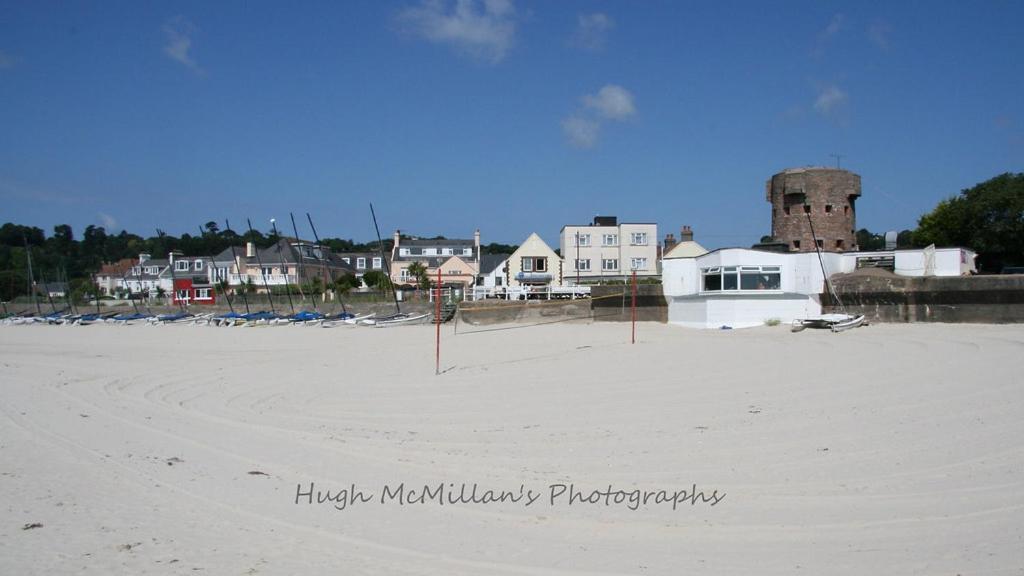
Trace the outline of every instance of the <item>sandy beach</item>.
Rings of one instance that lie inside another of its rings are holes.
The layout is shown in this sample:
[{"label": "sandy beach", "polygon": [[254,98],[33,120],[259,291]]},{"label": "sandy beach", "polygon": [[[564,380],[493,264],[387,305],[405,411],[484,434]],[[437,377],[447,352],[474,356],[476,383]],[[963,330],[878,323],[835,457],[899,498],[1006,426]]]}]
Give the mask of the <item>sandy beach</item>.
[{"label": "sandy beach", "polygon": [[1024,387],[1020,370],[1024,325],[875,325],[841,334],[810,330],[794,334],[784,326],[727,331],[698,331],[645,322],[632,346],[628,324],[550,324],[526,328],[443,327],[442,376],[434,375],[433,326],[389,328],[221,328],[186,326],[0,326],[0,510],[0,573],[9,574],[715,574],[1020,574],[1024,561]]}]

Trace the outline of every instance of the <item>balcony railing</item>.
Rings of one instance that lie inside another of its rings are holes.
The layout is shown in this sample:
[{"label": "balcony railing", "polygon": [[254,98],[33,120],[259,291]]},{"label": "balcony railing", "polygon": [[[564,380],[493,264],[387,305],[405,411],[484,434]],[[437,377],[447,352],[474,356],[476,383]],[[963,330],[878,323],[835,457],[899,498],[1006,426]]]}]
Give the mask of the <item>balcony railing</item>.
[{"label": "balcony railing", "polygon": [[267,285],[276,285],[297,284],[297,279],[296,275],[287,275],[277,274],[264,276],[257,274],[251,274],[247,275],[243,274],[229,274],[229,284],[233,286],[242,285],[250,282],[257,286],[261,286],[265,281]]}]

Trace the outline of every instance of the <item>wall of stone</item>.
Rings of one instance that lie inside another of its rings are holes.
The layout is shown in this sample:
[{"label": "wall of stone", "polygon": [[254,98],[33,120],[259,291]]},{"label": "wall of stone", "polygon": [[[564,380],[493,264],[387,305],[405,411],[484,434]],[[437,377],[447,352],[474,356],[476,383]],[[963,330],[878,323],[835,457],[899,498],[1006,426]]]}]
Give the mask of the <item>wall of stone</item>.
[{"label": "wall of stone", "polygon": [[[781,241],[787,243],[792,251],[815,252],[815,237],[822,241],[822,249],[828,251],[846,251],[855,249],[856,210],[855,201],[861,194],[861,177],[851,171],[831,168],[799,168],[789,169],[774,175],[766,184],[766,199],[772,204],[772,236]],[[805,209],[805,198],[810,207],[810,224]]]},{"label": "wall of stone", "polygon": [[[865,314],[869,321],[882,322],[1012,323],[1024,322],[1024,275],[912,278],[877,273],[872,275],[854,274],[833,277],[833,285],[849,313]],[[841,311],[827,296],[823,295],[826,312]]]},{"label": "wall of stone", "polygon": [[[593,286],[591,292],[593,317],[594,321],[631,321],[631,306],[632,298],[630,285],[612,285],[610,286]],[[667,323],[668,319],[668,304],[663,292],[663,287],[659,284],[642,284],[637,286],[637,320]]]}]

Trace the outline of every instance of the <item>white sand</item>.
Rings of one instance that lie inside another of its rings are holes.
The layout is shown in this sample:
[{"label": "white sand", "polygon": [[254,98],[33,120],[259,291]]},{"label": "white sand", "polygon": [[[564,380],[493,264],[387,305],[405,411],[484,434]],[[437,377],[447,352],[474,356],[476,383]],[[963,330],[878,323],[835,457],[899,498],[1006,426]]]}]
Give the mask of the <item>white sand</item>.
[{"label": "white sand", "polygon": [[[1019,574],[1024,562],[1024,326],[877,325],[838,335],[819,331],[791,334],[786,327],[716,332],[641,324],[639,344],[629,345],[628,324],[556,325],[453,336],[446,325],[442,376],[434,376],[433,328],[276,328],[0,326],[0,517],[0,574],[666,574]],[[529,488],[545,494],[536,504],[357,504],[339,512],[329,505],[294,504],[298,484],[336,491],[353,484],[379,499],[382,486],[474,482],[491,489]],[[726,494],[717,505],[650,505],[635,511],[616,505],[548,505],[548,485],[565,482],[593,489],[691,489]]]}]

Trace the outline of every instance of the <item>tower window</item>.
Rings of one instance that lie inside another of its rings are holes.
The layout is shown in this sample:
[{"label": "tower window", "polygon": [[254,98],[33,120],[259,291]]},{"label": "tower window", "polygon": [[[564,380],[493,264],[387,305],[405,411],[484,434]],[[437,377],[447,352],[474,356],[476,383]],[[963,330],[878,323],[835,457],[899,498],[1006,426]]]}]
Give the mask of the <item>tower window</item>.
[{"label": "tower window", "polygon": [[823,248],[823,240],[819,239],[815,241],[818,248]]},{"label": "tower window", "polygon": [[844,249],[844,240],[842,239],[837,239],[835,243],[837,249]]},{"label": "tower window", "polygon": [[793,240],[793,245],[794,249],[799,249],[801,244],[800,240]]},{"label": "tower window", "polygon": [[851,206],[847,205],[845,206],[844,207],[844,215],[848,215],[849,213],[850,207]]},{"label": "tower window", "polygon": [[788,216],[789,214],[790,216],[790,208],[789,206],[785,206],[783,210],[784,210],[784,214]]},{"label": "tower window", "polygon": [[832,213],[833,209],[833,207],[831,204],[827,204],[825,207],[825,213]]},{"label": "tower window", "polygon": [[805,215],[806,214],[810,214],[811,212],[811,207],[808,203],[803,206],[804,210]]}]

